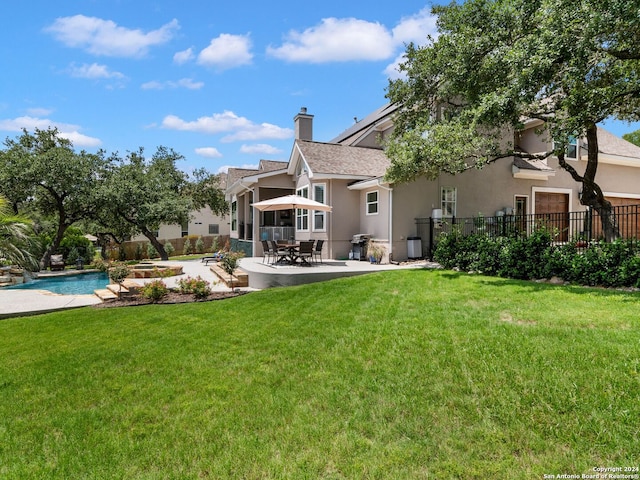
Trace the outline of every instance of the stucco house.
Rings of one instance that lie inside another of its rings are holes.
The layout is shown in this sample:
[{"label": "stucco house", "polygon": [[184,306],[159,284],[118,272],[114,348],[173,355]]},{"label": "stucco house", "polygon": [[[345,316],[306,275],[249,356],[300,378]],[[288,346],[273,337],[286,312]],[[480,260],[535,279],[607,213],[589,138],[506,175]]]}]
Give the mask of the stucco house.
[{"label": "stucco house", "polygon": [[[391,184],[383,178],[390,162],[383,152],[382,144],[392,131],[395,106],[387,104],[356,123],[327,143],[313,141],[313,117],[303,108],[294,118],[296,136],[288,162],[262,162],[257,170],[229,171],[227,194],[231,207],[231,238],[235,246],[254,256],[262,255],[260,239],[322,239],[326,241],[323,254],[327,258],[347,258],[352,247],[351,242],[355,234],[369,234],[375,242],[383,244],[395,260],[405,260],[409,254],[407,238],[418,234],[418,221],[432,216],[453,217],[495,216],[497,212],[525,214],[567,213],[586,210],[580,203],[580,185],[559,167],[557,158],[551,157],[544,161],[531,161],[520,158],[502,159],[480,170],[471,170],[455,176],[443,174],[435,180],[420,179],[405,184]],[[598,134],[600,155],[597,179],[607,198],[615,205],[640,203],[640,148],[600,128]],[[303,210],[278,212],[256,212],[251,203],[292,193],[296,193],[333,206],[333,211],[328,213]],[[522,131],[513,132],[513,141],[525,151],[534,153],[550,150],[551,140],[538,132],[541,123],[529,120]],[[577,139],[568,149],[566,159],[581,170],[586,163],[586,151],[583,139]],[[427,247],[423,242],[423,254]]]}]

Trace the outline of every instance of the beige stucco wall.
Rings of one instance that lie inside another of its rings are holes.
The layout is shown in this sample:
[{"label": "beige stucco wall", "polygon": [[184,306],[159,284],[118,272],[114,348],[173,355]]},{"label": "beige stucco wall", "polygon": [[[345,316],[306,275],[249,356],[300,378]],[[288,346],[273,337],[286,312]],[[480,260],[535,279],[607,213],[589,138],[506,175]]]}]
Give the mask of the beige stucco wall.
[{"label": "beige stucco wall", "polygon": [[[215,215],[209,207],[190,213],[191,215],[188,226],[188,235],[209,235],[209,224],[219,224],[219,235],[229,235],[230,231],[230,218],[228,215],[224,217]],[[181,225],[177,224],[160,225],[158,236],[159,241],[177,238],[182,238],[182,230]],[[145,241],[148,239],[143,235],[136,235],[131,241]]]}]

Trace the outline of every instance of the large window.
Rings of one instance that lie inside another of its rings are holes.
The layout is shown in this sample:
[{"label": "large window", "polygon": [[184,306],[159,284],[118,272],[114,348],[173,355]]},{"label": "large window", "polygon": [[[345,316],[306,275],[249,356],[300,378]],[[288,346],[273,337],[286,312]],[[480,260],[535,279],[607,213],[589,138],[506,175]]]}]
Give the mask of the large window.
[{"label": "large window", "polygon": [[456,216],[457,191],[456,187],[441,187],[441,206],[443,217],[452,217]]},{"label": "large window", "polygon": [[211,235],[215,235],[219,234],[219,224],[209,224],[208,227],[208,233]]},{"label": "large window", "polygon": [[[326,213],[323,211],[314,211],[313,216],[313,231],[325,231],[326,229],[325,225],[326,221]],[[326,188],[326,184],[314,184],[313,188],[314,196],[314,200],[321,203],[326,203],[325,194]]]},{"label": "large window", "polygon": [[[309,209],[296,209],[296,229],[299,231],[309,231]],[[309,198],[309,186],[297,190],[296,194],[305,198]]]},{"label": "large window", "polygon": [[366,215],[373,215],[378,214],[379,208],[379,191],[374,191],[366,193]]}]

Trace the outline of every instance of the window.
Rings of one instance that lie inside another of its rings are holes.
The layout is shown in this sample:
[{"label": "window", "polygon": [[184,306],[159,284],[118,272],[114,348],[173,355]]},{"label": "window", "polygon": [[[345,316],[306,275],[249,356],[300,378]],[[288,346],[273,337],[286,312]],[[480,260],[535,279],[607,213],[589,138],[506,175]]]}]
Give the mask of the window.
[{"label": "window", "polygon": [[[573,136],[569,136],[567,140],[565,151],[565,159],[572,160],[578,160],[578,147],[579,145],[577,137]],[[558,146],[554,140],[553,145],[554,151]]]},{"label": "window", "polygon": [[366,214],[371,215],[378,214],[378,191],[373,191],[366,194]]},{"label": "window", "polygon": [[[309,209],[296,209],[296,229],[299,231],[309,231]],[[309,198],[309,186],[297,190],[296,194],[305,198]]]},{"label": "window", "polygon": [[181,236],[184,237],[188,236],[188,222],[183,222],[181,225]]},{"label": "window", "polygon": [[211,235],[215,235],[219,234],[219,224],[209,224],[208,227],[208,233]]},{"label": "window", "polygon": [[231,230],[233,231],[237,231],[237,201],[233,201],[231,205]]},{"label": "window", "polygon": [[[314,211],[313,218],[313,231],[325,231],[325,223],[326,213],[323,211]],[[314,200],[321,203],[325,203],[325,196],[326,184],[315,184],[313,187],[314,196]]]},{"label": "window", "polygon": [[443,217],[454,217],[456,214],[457,190],[455,187],[441,187],[441,206],[443,214]]},{"label": "window", "polygon": [[573,136],[569,137],[565,155],[567,159],[577,159],[577,155],[578,147],[577,138]]}]

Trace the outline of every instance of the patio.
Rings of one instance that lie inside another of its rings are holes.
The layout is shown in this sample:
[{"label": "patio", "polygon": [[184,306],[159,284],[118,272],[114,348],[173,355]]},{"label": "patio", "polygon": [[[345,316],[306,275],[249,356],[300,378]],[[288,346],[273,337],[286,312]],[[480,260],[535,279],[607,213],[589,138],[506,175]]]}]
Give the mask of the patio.
[{"label": "patio", "polygon": [[358,275],[380,271],[417,268],[437,268],[437,264],[425,261],[415,262],[401,265],[389,264],[373,264],[364,261],[350,260],[332,260],[324,259],[322,263],[313,263],[313,267],[309,268],[285,264],[281,265],[263,263],[263,257],[248,257],[240,259],[240,267],[249,274],[249,289],[263,289],[281,286],[299,285]]}]

